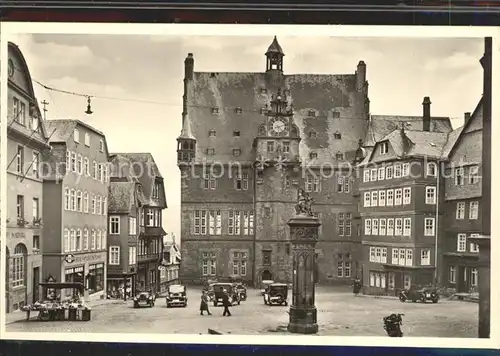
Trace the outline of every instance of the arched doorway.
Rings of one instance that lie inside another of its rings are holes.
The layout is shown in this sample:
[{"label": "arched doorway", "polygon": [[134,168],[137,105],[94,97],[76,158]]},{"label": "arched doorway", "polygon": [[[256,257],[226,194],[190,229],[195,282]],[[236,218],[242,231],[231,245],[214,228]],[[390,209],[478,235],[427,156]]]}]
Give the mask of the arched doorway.
[{"label": "arched doorway", "polygon": [[15,300],[19,308],[23,307],[27,302],[26,294],[27,278],[26,280],[27,272],[27,247],[22,243],[20,243],[15,246],[13,254],[11,257],[10,261],[12,264],[12,272],[11,285],[12,287],[23,288],[25,289],[25,294],[23,299]]},{"label": "arched doorway", "polygon": [[5,308],[5,312],[8,313],[10,312],[10,290],[9,285],[10,287],[10,272],[9,274],[10,268],[10,253],[8,248],[6,248],[6,256],[5,277]]},{"label": "arched doorway", "polygon": [[267,270],[264,270],[261,274],[261,281],[267,280],[271,280],[273,279],[273,275],[270,271],[266,269]]}]

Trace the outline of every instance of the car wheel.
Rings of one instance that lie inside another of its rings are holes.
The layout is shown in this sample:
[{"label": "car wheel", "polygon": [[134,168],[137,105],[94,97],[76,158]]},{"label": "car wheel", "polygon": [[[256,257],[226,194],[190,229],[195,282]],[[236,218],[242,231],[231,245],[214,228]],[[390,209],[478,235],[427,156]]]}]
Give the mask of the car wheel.
[{"label": "car wheel", "polygon": [[431,301],[434,303],[438,303],[438,299],[436,298]]},{"label": "car wheel", "polygon": [[264,304],[267,305],[267,301],[264,297]]},{"label": "car wheel", "polygon": [[424,296],[422,296],[420,300],[421,300],[422,303],[426,303],[427,301],[426,297]]},{"label": "car wheel", "polygon": [[406,302],[407,298],[403,295],[401,295],[400,294],[399,299],[401,302]]},{"label": "car wheel", "polygon": [[217,307],[217,303],[215,300],[213,303],[214,308],[215,307]]}]

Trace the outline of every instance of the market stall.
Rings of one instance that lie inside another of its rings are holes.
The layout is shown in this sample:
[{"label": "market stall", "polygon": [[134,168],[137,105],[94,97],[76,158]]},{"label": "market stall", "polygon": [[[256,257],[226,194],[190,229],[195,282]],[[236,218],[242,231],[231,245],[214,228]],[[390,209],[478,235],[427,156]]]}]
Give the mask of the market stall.
[{"label": "market stall", "polygon": [[38,301],[33,304],[24,307],[21,309],[27,313],[27,320],[30,320],[31,312],[38,312],[37,318],[32,320],[41,321],[89,321],[91,318],[91,310],[82,300],[84,293],[84,285],[81,283],[65,283],[45,282],[39,284],[43,289],[44,301]]}]

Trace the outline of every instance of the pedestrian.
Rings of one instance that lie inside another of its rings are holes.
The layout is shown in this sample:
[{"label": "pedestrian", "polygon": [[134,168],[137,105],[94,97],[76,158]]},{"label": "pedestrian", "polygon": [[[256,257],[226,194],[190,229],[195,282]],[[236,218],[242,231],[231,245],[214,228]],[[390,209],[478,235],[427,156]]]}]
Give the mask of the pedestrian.
[{"label": "pedestrian", "polygon": [[224,290],[224,293],[222,299],[223,305],[224,307],[223,316],[231,316],[231,311],[230,313],[229,307],[232,306],[231,303],[227,290]]},{"label": "pedestrian", "polygon": [[208,315],[212,315],[209,310],[208,303],[208,298],[207,293],[204,289],[202,292],[200,306],[200,315],[204,315],[204,311],[206,311]]}]

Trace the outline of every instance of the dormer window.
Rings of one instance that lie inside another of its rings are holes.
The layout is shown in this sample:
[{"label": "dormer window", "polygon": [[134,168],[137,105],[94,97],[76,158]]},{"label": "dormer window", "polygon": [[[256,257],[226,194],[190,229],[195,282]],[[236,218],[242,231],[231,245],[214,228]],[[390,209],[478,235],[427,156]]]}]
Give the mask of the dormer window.
[{"label": "dormer window", "polygon": [[213,148],[207,148],[206,153],[208,154],[206,155],[211,155],[211,156],[215,155],[215,149]]},{"label": "dormer window", "polygon": [[242,108],[239,107],[235,109],[235,113],[238,115],[241,115],[242,113]]},{"label": "dormer window", "polygon": [[388,152],[388,142],[382,142],[380,145],[380,154],[387,154]]},{"label": "dormer window", "polygon": [[233,155],[236,156],[240,156],[241,152],[241,150],[242,149],[237,148],[233,149]]},{"label": "dormer window", "polygon": [[315,138],[317,137],[317,133],[314,131],[310,131],[309,133],[309,137],[311,138]]},{"label": "dormer window", "polygon": [[332,117],[335,118],[340,118],[340,112],[335,110],[333,110],[332,113]]},{"label": "dormer window", "polygon": [[78,129],[74,129],[74,141],[77,143],[79,143],[79,139],[80,135],[79,136],[79,131]]},{"label": "dormer window", "polygon": [[317,158],[317,154],[316,152],[312,152],[309,154],[309,158],[311,159],[315,159]]},{"label": "dormer window", "polygon": [[337,131],[338,132],[334,133],[334,138],[336,139],[340,139],[338,140],[342,139],[342,137],[341,133]]},{"label": "dormer window", "polygon": [[211,137],[215,137],[216,135],[216,130],[212,129],[210,130],[209,131],[208,136]]},{"label": "dormer window", "polygon": [[344,158],[344,154],[340,152],[337,152],[336,155],[336,160],[343,160]]},{"label": "dormer window", "polygon": [[265,88],[261,88],[261,94],[267,94],[267,89]]},{"label": "dormer window", "polygon": [[217,107],[213,107],[212,110],[212,114],[215,115],[219,114],[219,108]]},{"label": "dormer window", "polygon": [[309,110],[308,112],[308,116],[310,117],[314,117],[316,116],[316,112],[313,110]]},{"label": "dormer window", "polygon": [[240,131],[239,130],[235,130],[234,132],[233,130],[233,136],[236,137],[240,137]]}]

